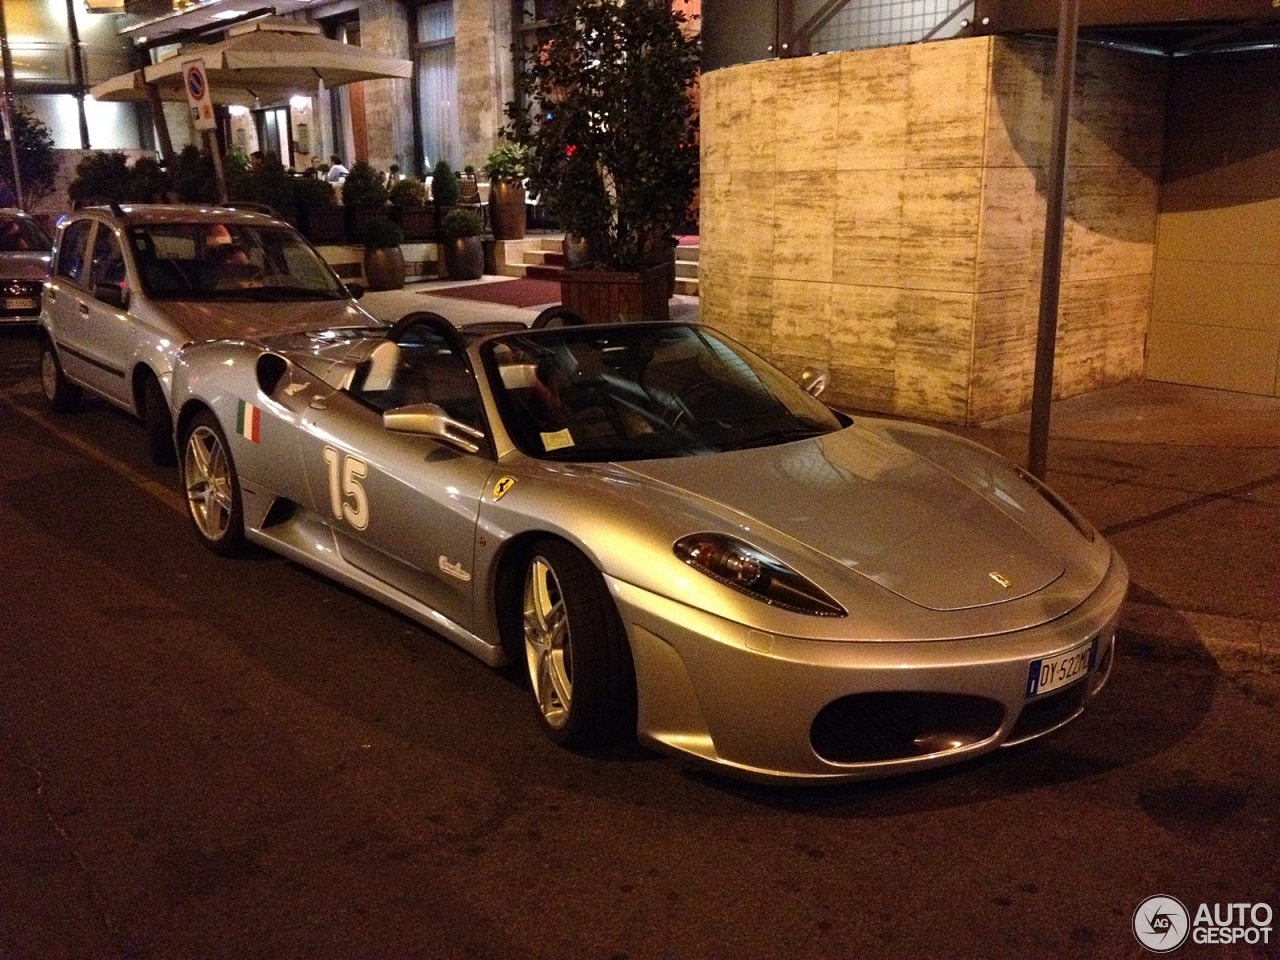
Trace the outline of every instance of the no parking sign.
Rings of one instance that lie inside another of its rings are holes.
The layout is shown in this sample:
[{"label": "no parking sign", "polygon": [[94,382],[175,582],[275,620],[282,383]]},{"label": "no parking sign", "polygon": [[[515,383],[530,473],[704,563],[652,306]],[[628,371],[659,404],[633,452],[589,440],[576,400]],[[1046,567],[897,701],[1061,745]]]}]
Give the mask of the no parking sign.
[{"label": "no parking sign", "polygon": [[184,76],[184,83],[193,124],[197,130],[211,130],[217,126],[209,93],[207,77],[203,61],[198,59],[183,64]]}]

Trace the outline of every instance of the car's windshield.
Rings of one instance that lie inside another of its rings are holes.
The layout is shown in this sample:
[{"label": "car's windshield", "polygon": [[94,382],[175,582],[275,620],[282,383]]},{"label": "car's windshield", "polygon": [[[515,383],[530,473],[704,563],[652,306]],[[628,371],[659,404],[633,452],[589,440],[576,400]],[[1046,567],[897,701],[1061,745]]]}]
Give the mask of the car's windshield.
[{"label": "car's windshield", "polygon": [[132,225],[127,232],[146,294],[156,298],[186,300],[243,299],[282,301],[346,298],[346,292],[332,271],[297,234],[286,228],[239,223],[165,223]]},{"label": "car's windshield", "polygon": [[691,455],[779,443],[833,432],[842,426],[832,412],[776,369],[733,342],[705,328],[680,325],[554,328],[502,337],[483,345],[484,364],[512,440],[527,454],[540,458],[583,461],[624,460]]},{"label": "car's windshield", "polygon": [[36,221],[20,217],[7,216],[0,219],[0,252],[36,251],[49,252],[53,245],[52,241]]}]

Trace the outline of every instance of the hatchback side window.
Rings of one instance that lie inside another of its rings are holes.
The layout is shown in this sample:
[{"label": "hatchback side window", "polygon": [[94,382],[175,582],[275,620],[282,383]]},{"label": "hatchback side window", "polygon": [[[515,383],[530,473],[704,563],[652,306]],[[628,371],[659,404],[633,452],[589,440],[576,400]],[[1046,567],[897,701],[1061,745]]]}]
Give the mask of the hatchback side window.
[{"label": "hatchback side window", "polygon": [[56,275],[78,284],[82,283],[85,278],[86,254],[86,247],[93,221],[89,219],[83,219],[70,224],[65,228],[59,248]]},{"label": "hatchback side window", "polygon": [[118,286],[124,282],[126,278],[124,261],[120,244],[112,230],[104,225],[97,231],[93,251],[90,282],[94,285],[107,284]]}]

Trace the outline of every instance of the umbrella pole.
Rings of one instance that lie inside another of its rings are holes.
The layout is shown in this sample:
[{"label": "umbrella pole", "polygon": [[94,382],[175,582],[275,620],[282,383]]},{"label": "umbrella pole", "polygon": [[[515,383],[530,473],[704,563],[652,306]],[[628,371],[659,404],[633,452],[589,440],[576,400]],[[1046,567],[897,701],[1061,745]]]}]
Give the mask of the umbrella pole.
[{"label": "umbrella pole", "polygon": [[172,170],[175,157],[171,138],[157,85],[147,82],[146,87],[149,104],[162,158],[167,169]]}]

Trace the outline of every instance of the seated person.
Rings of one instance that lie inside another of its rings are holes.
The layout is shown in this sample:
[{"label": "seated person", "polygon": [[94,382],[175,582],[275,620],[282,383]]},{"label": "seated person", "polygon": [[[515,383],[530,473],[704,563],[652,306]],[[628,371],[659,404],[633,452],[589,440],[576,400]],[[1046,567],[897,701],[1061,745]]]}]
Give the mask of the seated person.
[{"label": "seated person", "polygon": [[235,289],[248,286],[260,277],[260,271],[250,258],[248,252],[242,244],[236,242],[227,226],[220,223],[206,225],[204,243],[204,260],[202,274],[206,281],[205,286],[215,289]]}]

